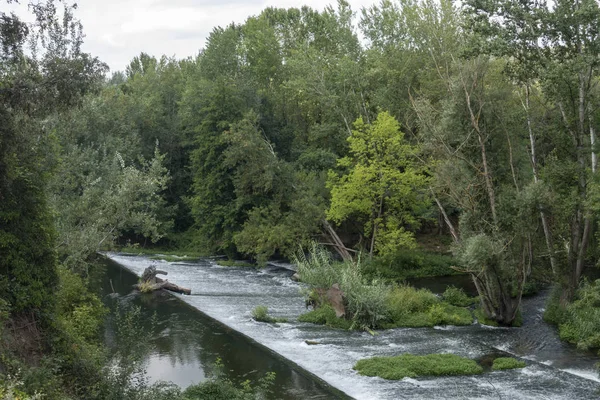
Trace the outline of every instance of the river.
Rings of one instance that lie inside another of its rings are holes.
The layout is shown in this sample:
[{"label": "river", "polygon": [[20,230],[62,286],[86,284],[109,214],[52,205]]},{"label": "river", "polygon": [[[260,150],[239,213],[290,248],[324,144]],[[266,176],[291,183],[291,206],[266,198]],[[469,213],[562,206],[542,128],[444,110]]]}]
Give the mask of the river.
[{"label": "river", "polygon": [[[219,356],[234,379],[255,378],[267,371],[274,371],[277,375],[275,399],[339,398],[345,395],[361,400],[420,399],[598,399],[600,391],[600,385],[594,364],[600,360],[593,353],[581,351],[559,340],[555,328],[545,323],[541,318],[547,292],[523,301],[524,324],[519,328],[492,328],[475,324],[464,327],[406,328],[387,330],[373,336],[364,332],[351,332],[296,322],[297,316],[305,311],[300,286],[289,278],[293,272],[282,265],[273,265],[261,270],[246,268],[222,267],[207,259],[196,262],[171,262],[151,260],[147,257],[108,253],[109,259],[138,275],[151,263],[168,272],[170,281],[192,289],[192,296],[174,295],[147,302],[146,312],[157,311],[162,327],[155,349],[147,358],[147,371],[151,380],[170,380],[183,386],[202,381],[207,367]],[[492,354],[509,354],[526,360],[528,367],[517,370],[489,372],[479,376],[423,378],[395,381],[359,376],[351,368],[358,359],[378,355],[395,355],[403,353],[422,354],[448,352],[475,359],[482,359]],[[272,324],[259,323],[252,320],[251,310],[258,305],[266,305],[273,316],[289,318],[290,323]],[[111,277],[120,287],[114,291],[126,293],[136,277],[112,265]],[[307,340],[321,343],[317,345],[306,345]],[[420,280],[418,286],[428,286]]]}]

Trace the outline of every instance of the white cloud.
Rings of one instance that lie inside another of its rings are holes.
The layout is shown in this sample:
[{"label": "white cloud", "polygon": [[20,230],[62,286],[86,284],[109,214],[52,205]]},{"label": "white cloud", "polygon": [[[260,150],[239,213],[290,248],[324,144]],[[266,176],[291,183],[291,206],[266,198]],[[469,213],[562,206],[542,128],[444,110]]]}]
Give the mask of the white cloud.
[{"label": "white cloud", "polygon": [[[113,71],[124,69],[131,59],[142,51],[158,57],[164,55],[182,58],[196,55],[203,46],[208,35],[217,26],[226,26],[232,22],[241,23],[250,16],[258,14],[268,6],[286,8],[307,5],[320,11],[333,1],[324,0],[306,0],[302,3],[291,0],[103,0],[79,0],[76,15],[83,23],[86,36],[84,49],[107,63]],[[360,7],[372,5],[380,0],[350,0],[353,11],[360,11]],[[25,15],[26,5],[10,5],[19,15]]]}]

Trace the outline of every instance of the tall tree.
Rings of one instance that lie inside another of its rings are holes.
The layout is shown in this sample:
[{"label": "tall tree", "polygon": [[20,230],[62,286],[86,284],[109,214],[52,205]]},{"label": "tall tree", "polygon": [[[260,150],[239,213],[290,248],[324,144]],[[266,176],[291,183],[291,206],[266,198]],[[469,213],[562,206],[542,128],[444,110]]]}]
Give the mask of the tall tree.
[{"label": "tall tree", "polygon": [[[484,51],[512,57],[508,71],[525,86],[525,107],[530,139],[530,155],[536,185],[544,185],[554,196],[552,204],[540,198],[540,215],[546,239],[547,247],[555,278],[563,287],[563,301],[567,301],[572,297],[587,264],[594,223],[594,210],[589,208],[588,195],[594,184],[597,170],[596,141],[597,122],[594,117],[595,109],[593,98],[600,62],[600,32],[598,26],[600,8],[597,0],[558,1],[554,2],[497,0],[492,2],[467,1],[465,11],[470,19],[473,30],[480,39],[479,48]],[[531,118],[530,93],[540,87],[545,105],[557,116],[550,125],[537,123]],[[544,131],[547,144],[543,152],[538,152],[536,132]],[[567,170],[573,171],[567,177],[563,172]],[[550,222],[547,214],[554,216]]]},{"label": "tall tree", "polygon": [[[26,24],[13,14],[0,13],[0,249],[0,292],[15,313],[34,311],[52,310],[53,291],[57,282],[55,240],[52,216],[47,203],[45,188],[56,155],[53,137],[43,120],[56,110],[63,110],[78,103],[82,95],[98,87],[106,66],[81,50],[82,38],[81,24],[73,17],[73,7],[66,6],[60,11],[53,1],[30,4],[35,17],[34,23]],[[28,51],[26,42],[33,43],[35,51]]]},{"label": "tall tree", "polygon": [[328,218],[337,223],[353,218],[361,222],[369,254],[389,254],[399,247],[414,247],[414,238],[411,231],[419,226],[419,216],[429,204],[428,193],[425,189],[428,182],[425,172],[416,161],[418,149],[406,142],[397,121],[388,113],[382,112],[372,124],[367,124],[361,119],[355,121],[353,135],[349,137],[350,155],[338,161],[338,167],[343,171],[341,176],[331,171],[328,184],[331,189],[331,206],[327,214]]}]

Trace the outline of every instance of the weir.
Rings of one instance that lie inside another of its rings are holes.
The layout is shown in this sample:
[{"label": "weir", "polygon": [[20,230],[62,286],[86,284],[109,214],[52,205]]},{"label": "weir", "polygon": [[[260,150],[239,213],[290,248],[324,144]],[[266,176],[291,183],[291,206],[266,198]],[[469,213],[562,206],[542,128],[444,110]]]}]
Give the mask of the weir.
[{"label": "weir", "polygon": [[[592,353],[580,351],[559,341],[555,329],[541,320],[546,293],[524,300],[523,308],[524,322],[521,328],[492,328],[475,324],[464,327],[405,328],[380,331],[375,337],[365,332],[352,332],[297,322],[297,316],[306,311],[300,285],[290,279],[292,271],[280,265],[270,265],[260,271],[250,268],[222,267],[208,259],[192,262],[171,262],[152,260],[145,256],[133,256],[116,253],[106,253],[107,257],[139,276],[151,263],[168,272],[169,280],[192,290],[192,296],[174,295],[194,308],[285,358],[340,391],[358,400],[415,399],[495,399],[597,399],[600,387],[594,364],[600,360]],[[525,359],[528,365],[525,369],[489,372],[476,376],[463,377],[407,378],[400,381],[390,381],[358,375],[352,368],[356,361],[369,356],[397,355],[403,353],[421,354],[436,353],[451,353],[474,359],[480,359],[495,353],[506,353]],[[288,323],[270,324],[255,322],[251,317],[252,310],[259,305],[267,306],[272,316],[288,318]],[[335,391],[328,394],[313,394],[312,398],[336,398]],[[320,343],[308,346],[307,341]]]}]

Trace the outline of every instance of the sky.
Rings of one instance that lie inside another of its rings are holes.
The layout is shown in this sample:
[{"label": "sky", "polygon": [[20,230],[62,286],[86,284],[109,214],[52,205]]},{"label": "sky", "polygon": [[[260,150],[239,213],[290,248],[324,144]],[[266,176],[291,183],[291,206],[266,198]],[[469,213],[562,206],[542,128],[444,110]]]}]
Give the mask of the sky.
[{"label": "sky", "polygon": [[[98,57],[109,65],[111,71],[124,70],[132,58],[142,52],[158,57],[165,55],[180,58],[195,56],[204,45],[209,33],[217,26],[225,26],[233,22],[242,23],[247,17],[258,14],[265,8],[271,6],[285,8],[307,5],[315,9],[322,10],[329,4],[337,4],[337,0],[305,0],[301,1],[285,0],[79,0],[76,15],[82,22],[86,36],[84,50]],[[358,13],[361,8],[370,6],[380,0],[349,0],[353,10]],[[26,18],[26,0],[22,0],[20,5],[1,5]]]}]

